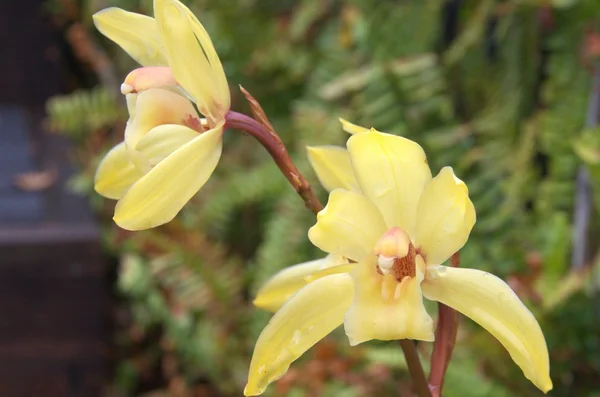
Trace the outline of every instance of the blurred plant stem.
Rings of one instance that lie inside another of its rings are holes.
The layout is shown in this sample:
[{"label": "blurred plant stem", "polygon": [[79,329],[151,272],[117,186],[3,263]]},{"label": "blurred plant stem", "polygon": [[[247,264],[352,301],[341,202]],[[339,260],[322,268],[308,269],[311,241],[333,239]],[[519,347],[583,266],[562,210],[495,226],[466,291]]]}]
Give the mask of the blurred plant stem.
[{"label": "blurred plant stem", "polygon": [[420,360],[415,344],[412,340],[406,339],[401,339],[400,344],[406,360],[413,385],[413,388],[416,394],[420,397],[431,397],[431,394]]},{"label": "blurred plant stem", "polygon": [[[573,249],[571,255],[571,264],[573,269],[578,270],[583,269],[589,256],[588,237],[591,215],[592,217],[592,191],[589,172],[585,164],[581,164],[577,172],[575,187],[575,202],[573,218],[574,219],[572,232],[573,244]],[[596,62],[593,67],[592,85],[588,101],[588,105],[586,119],[586,128],[591,130],[598,126],[598,114],[600,110],[600,63]]]},{"label": "blurred plant stem", "polygon": [[307,181],[294,164],[286,148],[278,134],[277,134],[268,120],[261,106],[245,89],[240,88],[250,103],[255,118],[250,117],[233,111],[229,111],[226,116],[225,128],[232,128],[246,131],[257,140],[266,149],[286,178],[303,200],[306,207],[312,211],[315,215],[324,208],[323,206],[315,195]]},{"label": "blurred plant stem", "polygon": [[94,70],[102,86],[109,90],[113,95],[116,100],[125,103],[119,88],[121,82],[115,69],[115,66],[101,46],[98,45],[90,31],[84,24],[76,22],[71,25],[66,31],[66,38],[73,50],[75,57],[84,65],[88,65]]},{"label": "blurred plant stem", "polygon": [[[435,334],[434,348],[432,353],[431,364],[431,368],[429,378],[429,389],[433,397],[440,397],[444,379],[452,354],[453,349],[455,344],[458,326],[458,313],[453,309],[439,302],[438,318],[438,322]],[[452,267],[459,267],[460,263],[460,255],[458,251],[451,257],[450,261]]]}]

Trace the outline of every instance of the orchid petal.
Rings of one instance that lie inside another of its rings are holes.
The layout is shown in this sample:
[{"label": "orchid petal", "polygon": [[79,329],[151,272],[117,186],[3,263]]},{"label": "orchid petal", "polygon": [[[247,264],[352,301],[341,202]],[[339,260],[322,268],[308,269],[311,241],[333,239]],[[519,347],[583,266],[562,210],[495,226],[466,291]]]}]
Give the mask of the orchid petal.
[{"label": "orchid petal", "polygon": [[432,266],[427,269],[427,279],[421,284],[425,298],[443,303],[464,314],[483,327],[501,342],[517,365],[522,369],[525,376],[544,392],[548,392],[552,387],[552,382],[549,376],[549,356],[544,336],[536,319],[507,284],[496,276],[480,270],[439,266]]},{"label": "orchid petal", "polygon": [[269,279],[259,290],[253,304],[258,307],[275,313],[290,297],[307,284],[307,277],[316,272],[347,262],[344,258],[337,255],[329,255],[324,258],[295,265],[286,268],[282,270]]},{"label": "orchid petal", "polygon": [[135,93],[131,93],[133,94],[126,94],[125,96],[126,100],[126,104],[130,120],[134,118],[135,118],[135,113],[137,101],[137,99],[139,95]]},{"label": "orchid petal", "polygon": [[427,163],[424,151],[417,143],[401,137],[383,133],[373,130],[353,135],[348,141],[347,145],[356,178],[362,191],[380,210],[389,228],[394,227],[399,227],[405,230],[409,235],[413,235],[416,223],[416,213],[418,201],[425,185],[431,178],[431,173]]},{"label": "orchid petal", "polygon": [[175,151],[153,168],[127,191],[116,206],[114,220],[121,227],[128,230],[140,230],[154,227],[169,222],[207,181],[212,174],[221,156],[223,122],[214,128],[199,135]]},{"label": "orchid petal", "polygon": [[451,167],[445,167],[426,185],[418,204],[416,233],[414,239],[418,247],[425,255],[427,265],[434,265],[441,264],[465,244],[474,225],[476,217],[474,206],[469,198],[467,186],[460,179],[456,178]]},{"label": "orchid petal", "polygon": [[331,275],[336,274],[346,273],[350,273],[356,265],[356,263],[346,263],[343,264],[327,267],[317,271],[305,277],[305,282],[309,283],[321,278]]},{"label": "orchid petal", "polygon": [[248,382],[244,391],[245,396],[252,396],[262,394],[269,384],[278,379],[286,373],[291,363],[342,323],[344,315],[351,303],[353,287],[351,277],[347,274],[336,274],[315,281],[307,285],[290,298],[272,318],[259,337],[255,348],[250,366]]},{"label": "orchid petal", "polygon": [[[125,133],[125,141],[128,149],[135,150],[137,144],[148,131],[157,126],[164,124],[174,124],[187,125],[191,127],[196,126],[201,126],[201,122],[192,104],[187,98],[167,90],[161,89],[150,89],[137,95],[137,99],[135,105],[135,116],[129,120]],[[203,131],[200,127],[197,131]]]},{"label": "orchid petal", "polygon": [[352,191],[360,192],[356,179],[354,175],[349,154],[345,148],[334,146],[320,146],[316,147],[307,147],[308,155],[311,164],[316,173],[319,180],[325,189],[329,191],[340,188]]},{"label": "orchid petal", "polygon": [[344,119],[340,118],[339,121],[340,121],[342,125],[342,129],[346,132],[351,134],[355,134],[369,131],[369,129],[352,123]]},{"label": "orchid petal", "polygon": [[98,12],[93,16],[94,24],[99,31],[117,44],[132,57],[135,61],[144,66],[154,66],[167,65],[167,60],[164,55],[160,44],[160,40],[154,18],[143,15],[126,11],[115,7],[111,7]]},{"label": "orchid petal", "polygon": [[195,138],[198,137],[199,133],[185,126],[170,124],[164,124],[153,128],[140,140],[136,146],[136,150],[143,156],[148,163],[150,168],[152,168],[175,151]]},{"label": "orchid petal", "polygon": [[342,255],[359,262],[368,255],[373,253],[373,249],[377,241],[386,232],[386,226],[378,209],[365,197],[360,194],[340,189],[336,189],[330,193],[327,206],[317,214],[317,223],[309,231],[308,236],[312,243],[324,251],[329,253]]},{"label": "orchid petal", "polygon": [[221,119],[229,109],[230,103],[230,97],[223,70],[210,38],[202,26],[189,9],[177,0],[154,0],[154,8],[159,34],[173,74],[181,86],[192,95],[201,113],[215,121]]},{"label": "orchid petal", "polygon": [[128,158],[125,144],[122,142],[111,149],[100,162],[95,175],[94,187],[97,192],[105,197],[112,199],[117,199],[121,198],[128,188],[141,177],[143,176],[143,173],[130,163]]},{"label": "orchid petal", "polygon": [[215,49],[209,34],[191,10],[184,6],[184,9],[187,13],[191,23],[191,27],[199,41],[206,56],[210,64],[217,87],[216,95],[218,95],[223,106],[228,110],[230,106],[230,94],[228,82],[220,59]]},{"label": "orchid petal", "polygon": [[377,274],[375,256],[356,265],[351,273],[354,283],[354,300],[344,320],[344,326],[351,345],[355,345],[372,339],[385,340],[410,339],[428,341],[434,341],[433,326],[433,321],[425,309],[420,285],[424,274],[417,268],[415,277],[406,277],[399,283],[392,274],[383,275]]}]

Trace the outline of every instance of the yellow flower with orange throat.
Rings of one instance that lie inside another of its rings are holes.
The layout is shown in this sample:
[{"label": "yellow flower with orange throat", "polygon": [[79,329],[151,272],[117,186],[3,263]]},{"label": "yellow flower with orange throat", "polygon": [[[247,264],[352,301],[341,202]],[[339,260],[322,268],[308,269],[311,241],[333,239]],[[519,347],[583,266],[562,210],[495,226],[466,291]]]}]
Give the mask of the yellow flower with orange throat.
[{"label": "yellow flower with orange throat", "polygon": [[545,393],[552,388],[549,372],[549,358],[545,340],[537,320],[506,283],[494,275],[475,269],[447,267],[442,264],[466,243],[477,217],[464,182],[457,178],[451,167],[445,167],[433,178],[422,148],[414,141],[343,122],[344,128],[354,134],[347,142],[347,149],[331,146],[309,148],[309,157],[322,184],[331,191],[327,205],[317,216],[317,222],[307,233],[312,243],[329,254],[326,258],[290,267],[275,275],[259,292],[254,304],[276,312],[258,339],[251,362],[245,395],[260,395],[269,384],[284,375],[292,362],[342,323],[351,346],[374,339],[383,340],[408,339],[434,341],[433,322],[423,303],[423,297],[449,306],[469,317],[487,330],[502,343],[526,377]]},{"label": "yellow flower with orange throat", "polygon": [[105,9],[94,15],[94,22],[101,32],[120,46],[143,67],[132,72],[127,76],[121,88],[126,95],[130,117],[126,127],[124,141],[109,151],[98,167],[95,179],[95,190],[106,197],[119,200],[115,210],[114,221],[127,230],[139,230],[153,227],[169,222],[209,179],[221,157],[223,128],[230,105],[229,88],[221,62],[205,29],[189,9],[177,0],[154,0],[154,18],[114,8]]}]

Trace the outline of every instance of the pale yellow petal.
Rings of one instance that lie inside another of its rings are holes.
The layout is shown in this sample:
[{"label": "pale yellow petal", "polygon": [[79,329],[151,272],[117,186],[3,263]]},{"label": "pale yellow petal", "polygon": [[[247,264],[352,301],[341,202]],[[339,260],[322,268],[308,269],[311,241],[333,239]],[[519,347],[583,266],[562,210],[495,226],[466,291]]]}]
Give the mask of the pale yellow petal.
[{"label": "pale yellow petal", "polygon": [[417,267],[415,277],[405,277],[400,283],[390,274],[383,276],[377,272],[375,256],[356,265],[351,273],[354,283],[354,301],[344,320],[344,326],[351,345],[355,345],[372,339],[385,340],[410,339],[428,341],[434,341],[433,321],[425,309],[420,284],[424,274]]},{"label": "pale yellow petal", "polygon": [[316,173],[319,180],[325,189],[329,191],[339,188],[359,192],[358,184],[354,175],[348,152],[344,148],[335,146],[316,146],[314,147],[307,147],[308,157],[312,166]]},{"label": "pale yellow petal", "polygon": [[162,88],[176,86],[177,82],[174,77],[169,67],[165,66],[152,66],[150,67],[144,67],[135,69],[127,75],[121,87],[121,91],[124,95],[141,92],[153,88]]},{"label": "pale yellow petal", "polygon": [[263,393],[269,384],[278,379],[286,373],[291,363],[342,323],[344,315],[351,303],[353,290],[351,277],[346,274],[338,274],[319,279],[309,284],[296,293],[272,318],[259,337],[255,348],[250,366],[248,381],[244,391],[245,396],[254,396]]},{"label": "pale yellow petal", "polygon": [[401,137],[383,133],[372,130],[354,135],[349,139],[347,144],[356,178],[363,193],[378,206],[389,228],[400,227],[412,236],[414,232],[418,200],[426,183],[431,179],[431,174],[424,151],[417,143]]},{"label": "pale yellow petal", "polygon": [[536,385],[540,390],[547,392],[553,387],[549,374],[549,356],[544,336],[537,321],[533,315],[505,282],[493,275],[479,270],[438,266],[428,267],[427,278],[422,284],[423,292],[426,298],[440,302],[451,307],[469,317],[488,331],[501,342],[517,365],[523,370],[524,375]]},{"label": "pale yellow petal", "polygon": [[154,19],[150,17],[143,15],[126,11],[115,7],[111,7],[98,12],[93,16],[94,24],[99,31],[117,44],[125,51],[136,61],[144,66],[160,66],[167,65],[167,60],[163,53],[160,40]]},{"label": "pale yellow petal", "polygon": [[343,130],[351,134],[355,134],[369,131],[369,129],[352,123],[344,119],[340,118],[339,119],[340,123],[341,122]]},{"label": "pale yellow petal", "polygon": [[204,27],[193,13],[185,6],[185,11],[187,12],[191,25],[193,31],[202,47],[203,51],[206,55],[212,70],[213,75],[217,89],[216,96],[221,104],[228,110],[230,107],[230,90],[222,64],[208,33]]},{"label": "pale yellow petal", "polygon": [[215,63],[216,55],[212,43],[199,23],[192,15],[188,8],[176,0],[154,0],[154,8],[157,25],[160,34],[164,49],[174,76],[181,86],[192,95],[201,113],[214,122],[222,118],[229,109],[230,103],[228,88],[222,87],[224,73],[219,63],[214,69],[211,60]]},{"label": "pale yellow petal", "polygon": [[213,129],[203,133],[178,149],[156,166],[129,189],[116,206],[114,220],[121,227],[128,230],[141,230],[161,225],[170,221],[206,182],[213,172],[221,155],[222,145],[222,132],[223,122]]},{"label": "pale yellow petal", "polygon": [[134,118],[135,118],[135,112],[138,95],[139,94],[126,94],[125,96],[126,100],[126,104],[130,120]]},{"label": "pale yellow petal", "polygon": [[372,253],[376,242],[386,232],[386,226],[378,209],[365,197],[360,194],[340,189],[336,189],[330,193],[327,205],[317,216],[317,223],[309,231],[308,236],[312,243],[325,252],[342,255],[358,262]]},{"label": "pale yellow petal", "polygon": [[131,185],[141,177],[143,173],[137,169],[134,165],[130,163],[126,151],[126,147],[123,141],[111,149],[101,161],[96,171],[95,178],[95,190],[100,194],[111,199],[119,199]]},{"label": "pale yellow petal", "polygon": [[441,264],[465,244],[474,225],[476,218],[474,206],[469,198],[467,186],[460,179],[456,178],[451,167],[444,167],[437,176],[427,184],[419,201],[417,213],[417,224],[415,238],[416,245],[425,255],[427,264],[432,265]]},{"label": "pale yellow petal", "polygon": [[276,274],[265,283],[258,292],[253,304],[260,308],[270,311],[275,312],[295,293],[307,284],[307,277],[318,271],[342,264],[347,262],[346,258],[336,255],[329,255],[324,258],[303,263],[288,267],[282,270]]},{"label": "pale yellow petal", "polygon": [[182,125],[164,124],[153,128],[140,140],[136,146],[136,151],[140,152],[148,164],[150,169],[156,165],[176,150],[200,135],[198,132]]},{"label": "pale yellow petal", "polygon": [[305,277],[306,282],[309,283],[321,278],[334,274],[349,273],[352,271],[356,264],[357,263],[351,262],[353,263],[347,263],[329,267],[319,270]]},{"label": "pale yellow petal", "polygon": [[125,142],[129,149],[135,150],[136,146],[140,139],[154,127],[164,124],[176,124],[185,125],[192,128],[197,125],[196,131],[201,131],[201,121],[191,102],[187,98],[167,90],[161,89],[150,89],[139,94],[135,103],[135,116],[129,120],[125,133]]}]

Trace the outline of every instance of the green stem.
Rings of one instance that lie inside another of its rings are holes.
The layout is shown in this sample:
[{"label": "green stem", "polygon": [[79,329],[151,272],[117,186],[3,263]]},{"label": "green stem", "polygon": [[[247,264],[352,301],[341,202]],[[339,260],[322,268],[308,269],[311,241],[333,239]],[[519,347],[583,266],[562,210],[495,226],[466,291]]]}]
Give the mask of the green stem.
[{"label": "green stem", "polygon": [[412,381],[414,390],[419,397],[431,397],[431,394],[427,380],[424,373],[416,347],[412,340],[405,339],[401,339],[400,344],[404,354]]}]

